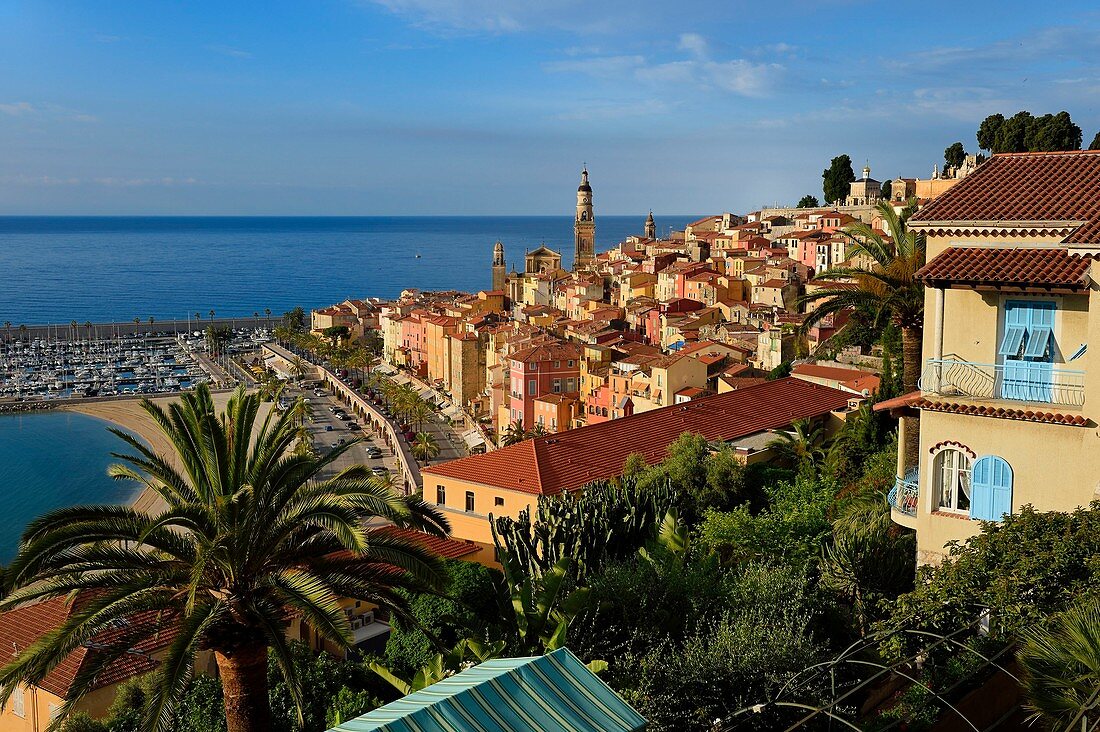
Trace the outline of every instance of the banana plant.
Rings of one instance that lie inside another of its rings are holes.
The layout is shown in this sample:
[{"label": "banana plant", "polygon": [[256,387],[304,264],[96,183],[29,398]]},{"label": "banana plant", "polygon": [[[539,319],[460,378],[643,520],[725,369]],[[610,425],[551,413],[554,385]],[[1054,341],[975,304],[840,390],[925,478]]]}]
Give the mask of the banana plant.
[{"label": "banana plant", "polygon": [[438,654],[409,678],[402,678],[389,668],[375,661],[368,664],[372,671],[404,695],[418,691],[484,661],[499,657],[505,648],[505,641],[486,642],[473,638],[460,640],[452,649],[444,653]]}]

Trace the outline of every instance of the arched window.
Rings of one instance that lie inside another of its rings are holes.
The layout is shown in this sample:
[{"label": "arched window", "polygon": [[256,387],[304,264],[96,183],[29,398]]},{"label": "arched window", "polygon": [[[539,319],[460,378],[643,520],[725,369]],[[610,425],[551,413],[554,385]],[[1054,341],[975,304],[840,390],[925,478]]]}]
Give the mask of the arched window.
[{"label": "arched window", "polygon": [[969,514],[971,503],[971,461],[968,455],[960,449],[946,448],[937,453],[934,459],[933,474],[935,493],[939,502],[939,509]]},{"label": "arched window", "polygon": [[999,456],[988,455],[978,458],[974,463],[972,476],[973,482],[970,515],[972,519],[998,521],[1012,512],[1012,493],[1013,473],[1008,463]]}]

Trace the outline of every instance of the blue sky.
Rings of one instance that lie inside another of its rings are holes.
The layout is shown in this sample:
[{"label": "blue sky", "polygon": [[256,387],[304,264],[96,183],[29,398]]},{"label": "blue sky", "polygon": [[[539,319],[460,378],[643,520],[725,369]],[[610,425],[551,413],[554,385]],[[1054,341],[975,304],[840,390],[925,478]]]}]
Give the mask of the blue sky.
[{"label": "blue sky", "polygon": [[738,2],[599,0],[336,0],[245,2],[0,0],[0,214],[571,214],[579,166],[588,162],[599,214],[735,212],[820,191],[821,170],[839,152],[870,163],[875,177],[927,176],[949,143],[960,140],[973,152],[976,124],[988,113],[1069,111],[1089,142],[1100,127],[1100,16],[1095,3],[1062,2],[1053,10],[1021,2],[882,3],[853,0]]}]

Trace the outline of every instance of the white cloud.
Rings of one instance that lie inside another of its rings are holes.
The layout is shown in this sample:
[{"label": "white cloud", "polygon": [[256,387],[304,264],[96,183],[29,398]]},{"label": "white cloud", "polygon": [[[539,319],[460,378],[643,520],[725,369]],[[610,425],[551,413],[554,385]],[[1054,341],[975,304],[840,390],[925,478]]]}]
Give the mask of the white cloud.
[{"label": "white cloud", "polygon": [[32,113],[36,111],[34,106],[28,102],[24,101],[19,102],[5,103],[0,103],[0,113],[6,114],[12,116],[20,116],[26,114]]},{"label": "white cloud", "polygon": [[597,78],[616,80],[632,80],[663,88],[675,87],[724,91],[743,96],[757,97],[770,95],[784,77],[786,70],[784,66],[774,63],[758,63],[742,59],[715,61],[693,58],[654,63],[642,55],[621,55],[582,60],[566,60],[544,64],[545,71],[556,73],[580,73]]},{"label": "white cloud", "polygon": [[695,33],[682,33],[679,38],[678,46],[679,50],[685,51],[697,58],[705,58],[708,51],[708,44],[705,38],[699,34]]}]

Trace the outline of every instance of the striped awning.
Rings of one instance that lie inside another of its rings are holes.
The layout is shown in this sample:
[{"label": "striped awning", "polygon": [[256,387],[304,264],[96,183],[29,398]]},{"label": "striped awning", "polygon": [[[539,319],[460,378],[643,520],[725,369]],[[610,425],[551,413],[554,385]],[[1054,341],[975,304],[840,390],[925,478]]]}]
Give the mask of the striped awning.
[{"label": "striped awning", "polygon": [[645,729],[646,721],[567,649],[560,649],[545,656],[490,660],[336,727],[329,732],[436,732],[443,730],[458,732],[625,732]]}]

